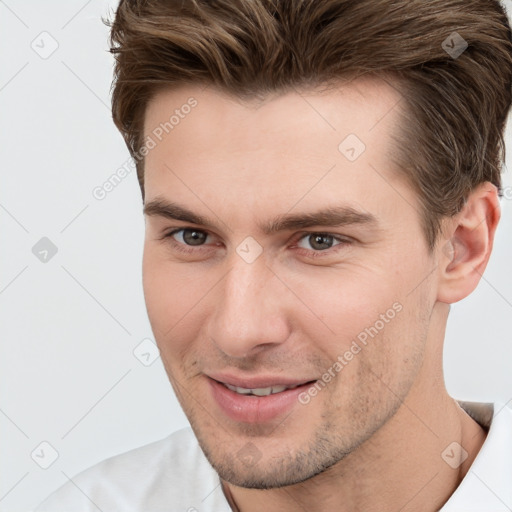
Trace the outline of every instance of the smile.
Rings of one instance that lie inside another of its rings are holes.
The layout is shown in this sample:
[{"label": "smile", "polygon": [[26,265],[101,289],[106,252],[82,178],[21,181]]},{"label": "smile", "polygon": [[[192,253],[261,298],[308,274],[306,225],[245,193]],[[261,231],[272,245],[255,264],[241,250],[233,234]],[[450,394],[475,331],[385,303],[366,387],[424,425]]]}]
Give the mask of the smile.
[{"label": "smile", "polygon": [[273,394],[280,393],[288,389],[294,389],[300,385],[286,386],[275,386],[263,388],[256,388],[250,389],[234,386],[224,383],[223,383],[227,388],[239,394],[243,395],[266,396]]},{"label": "smile", "polygon": [[300,404],[298,396],[312,385],[312,381],[303,382],[275,383],[277,379],[273,379],[274,383],[268,381],[272,379],[257,379],[262,382],[256,382],[257,378],[252,382],[239,382],[242,386],[238,386],[214,379],[208,378],[210,397],[216,405],[219,414],[235,422],[252,423],[264,423],[286,417],[295,408]]}]

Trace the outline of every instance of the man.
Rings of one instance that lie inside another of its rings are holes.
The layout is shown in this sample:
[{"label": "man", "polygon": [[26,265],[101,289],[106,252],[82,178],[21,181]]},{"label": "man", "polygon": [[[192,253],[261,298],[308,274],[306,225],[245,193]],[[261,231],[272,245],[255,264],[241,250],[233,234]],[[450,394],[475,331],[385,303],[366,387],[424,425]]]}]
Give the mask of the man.
[{"label": "man", "polygon": [[201,511],[429,511],[512,510],[512,411],[502,403],[484,404],[456,401],[445,390],[442,368],[443,339],[450,306],[473,292],[488,262],[499,217],[504,128],[511,101],[512,51],[510,28],[502,6],[494,0],[339,0],[137,1],[121,1],[112,25],[112,50],[116,57],[113,115],[138,166],[146,224],[143,270],[144,291],[149,318],[169,379],[192,428],[101,463],[77,476],[36,510]]}]

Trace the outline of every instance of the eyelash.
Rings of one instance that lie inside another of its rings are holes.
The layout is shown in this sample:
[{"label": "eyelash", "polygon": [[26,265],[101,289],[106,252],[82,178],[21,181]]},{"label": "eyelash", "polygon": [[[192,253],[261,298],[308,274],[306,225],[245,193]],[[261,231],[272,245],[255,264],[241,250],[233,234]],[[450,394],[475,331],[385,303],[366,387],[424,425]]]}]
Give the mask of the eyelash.
[{"label": "eyelash", "polygon": [[[317,251],[298,248],[297,252],[312,259],[324,257],[331,254],[333,250],[336,251],[336,247],[342,248],[351,244],[351,240],[346,237],[339,236],[331,233],[311,231],[312,232],[302,232],[299,237],[295,239],[294,244],[311,235],[324,235],[332,238],[339,243],[332,247],[327,249]],[[196,251],[194,247],[176,241],[173,237],[176,233],[188,230],[195,231],[209,235],[207,231],[202,230],[191,227],[183,227],[181,228],[175,229],[165,235],[160,239],[169,239],[176,250],[185,254],[192,254]],[[199,248],[205,246],[194,246]]]}]

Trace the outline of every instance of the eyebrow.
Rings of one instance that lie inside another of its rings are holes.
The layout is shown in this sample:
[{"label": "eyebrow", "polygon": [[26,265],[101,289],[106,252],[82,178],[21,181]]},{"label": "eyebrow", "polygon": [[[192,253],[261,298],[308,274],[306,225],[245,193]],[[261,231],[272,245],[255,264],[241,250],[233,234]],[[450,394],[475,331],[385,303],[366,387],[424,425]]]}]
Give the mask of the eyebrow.
[{"label": "eyebrow", "polygon": [[[372,227],[378,227],[378,219],[371,213],[357,210],[349,206],[337,206],[324,209],[311,213],[289,214],[280,215],[269,222],[258,225],[259,230],[267,236],[278,232],[312,227],[317,225],[335,227],[351,225],[368,225]],[[182,221],[211,228],[215,228],[215,223],[207,217],[195,213],[180,205],[160,198],[156,198],[144,205],[143,213],[147,216],[158,216],[173,220]]]}]

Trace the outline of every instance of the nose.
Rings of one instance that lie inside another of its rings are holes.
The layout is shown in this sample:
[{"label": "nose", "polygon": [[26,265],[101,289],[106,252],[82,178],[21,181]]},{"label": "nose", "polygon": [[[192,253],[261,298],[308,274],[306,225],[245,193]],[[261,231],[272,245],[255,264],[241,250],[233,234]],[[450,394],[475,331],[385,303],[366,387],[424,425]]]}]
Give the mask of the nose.
[{"label": "nose", "polygon": [[245,358],[267,348],[284,343],[290,334],[285,302],[287,294],[286,287],[266,265],[264,258],[260,256],[255,262],[247,263],[235,253],[230,270],[217,286],[214,296],[215,308],[209,326],[209,334],[215,345],[227,355],[233,358]]}]

